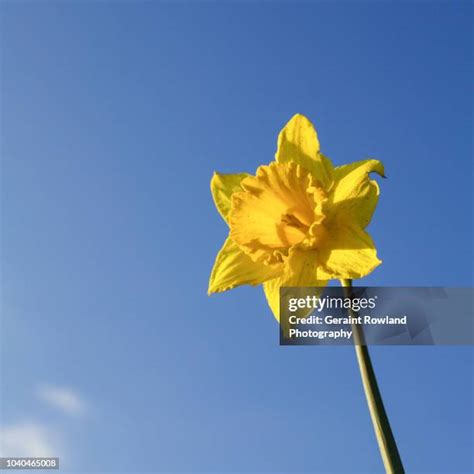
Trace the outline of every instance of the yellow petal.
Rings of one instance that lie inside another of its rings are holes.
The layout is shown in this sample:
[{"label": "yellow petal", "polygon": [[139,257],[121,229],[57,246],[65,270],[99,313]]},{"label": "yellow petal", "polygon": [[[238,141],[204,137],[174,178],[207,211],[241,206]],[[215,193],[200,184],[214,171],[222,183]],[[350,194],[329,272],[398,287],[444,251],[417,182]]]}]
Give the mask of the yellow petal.
[{"label": "yellow petal", "polygon": [[330,160],[320,153],[320,146],[316,130],[308,118],[300,114],[296,114],[285,126],[280,133],[278,139],[278,147],[275,157],[277,162],[283,163],[294,162],[302,166],[311,172],[321,183],[325,189],[329,189],[333,179],[333,166]]},{"label": "yellow petal", "polygon": [[227,222],[227,218],[231,205],[231,196],[234,192],[242,190],[240,184],[243,179],[249,176],[247,173],[235,174],[220,174],[215,172],[211,180],[211,192],[217,209],[225,221]]},{"label": "yellow petal", "polygon": [[316,200],[319,195],[316,188],[312,187],[312,176],[307,170],[293,163],[284,164],[274,162],[267,166],[262,166],[258,168],[256,176],[244,179],[241,184],[244,191],[233,193],[231,210],[229,214],[230,237],[250,254],[256,260],[260,260],[276,249],[286,249],[302,241],[315,217]]},{"label": "yellow petal", "polygon": [[310,250],[306,251],[297,248],[293,248],[290,253],[281,276],[272,280],[265,282],[263,286],[268,303],[277,321],[280,321],[279,292],[281,287],[324,287],[327,283],[326,279],[317,279],[318,254],[317,251]]},{"label": "yellow petal", "polygon": [[317,269],[317,277],[323,279],[350,279],[361,278],[372,272],[381,262],[377,257],[376,249],[373,241],[367,232],[355,226],[345,226],[337,225],[328,229],[328,237],[324,240],[324,244],[319,251],[319,265]]},{"label": "yellow petal", "polygon": [[360,227],[365,228],[369,224],[378,201],[379,193],[379,187],[376,181],[369,179],[369,172],[377,172],[380,176],[384,176],[384,169],[383,164],[379,161],[374,159],[370,159],[338,167],[335,170],[335,181],[331,197],[332,211],[339,221],[351,222]]},{"label": "yellow petal", "polygon": [[225,291],[244,284],[257,285],[262,283],[277,276],[282,272],[282,265],[275,265],[271,266],[253,262],[249,256],[244,253],[232,239],[228,237],[218,254],[210,277],[208,294]]}]

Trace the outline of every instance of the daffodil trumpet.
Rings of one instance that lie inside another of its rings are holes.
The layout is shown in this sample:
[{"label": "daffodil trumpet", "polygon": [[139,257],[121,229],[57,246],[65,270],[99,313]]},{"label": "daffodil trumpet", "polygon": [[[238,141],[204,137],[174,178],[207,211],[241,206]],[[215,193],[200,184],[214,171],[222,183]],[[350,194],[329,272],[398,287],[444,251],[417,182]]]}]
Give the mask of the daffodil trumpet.
[{"label": "daffodil trumpet", "polygon": [[[335,167],[321,151],[317,133],[312,123],[304,115],[296,114],[285,126],[279,134],[275,160],[258,168],[255,174],[225,174],[215,173],[211,180],[211,192],[218,211],[229,227],[229,234],[217,256],[210,276],[208,294],[222,292],[243,285],[262,285],[269,305],[276,319],[280,322],[279,305],[279,291],[281,287],[324,287],[330,279],[338,279],[347,286],[352,279],[361,278],[372,272],[380,263],[374,242],[366,230],[376,207],[380,193],[378,183],[370,177],[371,172],[385,178],[383,163],[373,158]],[[360,332],[354,334],[356,351],[372,418],[387,472],[404,472],[400,462],[394,462],[393,437],[381,403],[381,399],[366,346],[360,343]],[[385,438],[393,439],[393,443],[385,443]]]}]

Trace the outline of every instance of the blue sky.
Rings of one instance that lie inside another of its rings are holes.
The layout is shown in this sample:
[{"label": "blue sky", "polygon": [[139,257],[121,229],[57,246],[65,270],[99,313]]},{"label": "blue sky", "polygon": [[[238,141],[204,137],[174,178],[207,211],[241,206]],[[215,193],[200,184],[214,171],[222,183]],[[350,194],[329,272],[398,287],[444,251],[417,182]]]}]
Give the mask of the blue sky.
[{"label": "blue sky", "polygon": [[[65,468],[87,471],[381,472],[382,466],[351,347],[279,347],[277,326],[259,288],[244,288],[210,298],[206,294],[209,271],[228,230],[210,200],[209,182],[213,172],[250,172],[273,159],[278,131],[295,112],[305,113],[316,123],[323,151],[338,165],[372,156],[384,161],[388,179],[383,181],[380,203],[370,229],[384,263],[363,283],[384,286],[472,286],[472,4],[457,2],[333,2],[177,2],[3,2],[1,6],[2,255],[1,370],[3,438],[12,446],[24,437],[61,456]],[[473,350],[469,347],[378,347],[371,350],[386,406],[408,472],[473,472]]]}]

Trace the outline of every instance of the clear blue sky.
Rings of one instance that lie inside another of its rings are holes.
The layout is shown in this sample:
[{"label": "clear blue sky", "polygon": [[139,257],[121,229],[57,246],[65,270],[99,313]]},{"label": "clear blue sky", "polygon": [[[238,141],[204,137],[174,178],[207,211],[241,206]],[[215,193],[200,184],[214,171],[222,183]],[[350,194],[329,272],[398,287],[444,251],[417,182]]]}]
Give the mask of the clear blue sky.
[{"label": "clear blue sky", "polygon": [[[67,467],[85,471],[229,471],[382,472],[382,467],[352,347],[279,347],[277,326],[260,289],[247,287],[210,298],[206,294],[209,271],[228,230],[212,204],[208,183],[213,172],[253,172],[258,165],[273,160],[278,131],[295,112],[305,113],[316,123],[323,151],[338,165],[372,156],[384,161],[388,178],[381,183],[382,198],[370,229],[384,263],[364,283],[373,285],[472,286],[472,4],[459,2],[353,2],[195,2],[5,2],[1,3],[2,275],[1,354],[2,424],[11,428],[21,423],[43,427]],[[372,350],[376,370],[407,472],[473,472],[473,349],[468,347],[379,347]],[[38,399],[37,388],[43,384],[70,388],[88,407],[81,416],[69,415]]]}]

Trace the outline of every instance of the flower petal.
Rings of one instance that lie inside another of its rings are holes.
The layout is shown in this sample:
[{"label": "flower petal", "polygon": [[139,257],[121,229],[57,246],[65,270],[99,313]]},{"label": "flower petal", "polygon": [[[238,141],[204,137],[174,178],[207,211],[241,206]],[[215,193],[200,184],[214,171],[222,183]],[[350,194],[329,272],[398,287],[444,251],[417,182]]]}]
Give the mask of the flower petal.
[{"label": "flower petal", "polygon": [[271,309],[278,322],[280,319],[280,294],[279,296],[280,287],[296,287],[300,286],[305,287],[324,287],[327,283],[326,279],[317,279],[318,252],[313,250],[305,251],[294,247],[290,252],[281,276],[266,282],[263,285],[266,298]]},{"label": "flower petal", "polygon": [[227,222],[227,218],[231,205],[231,195],[237,191],[242,191],[240,184],[243,179],[250,175],[246,173],[234,174],[220,174],[215,172],[211,180],[211,192],[217,209],[225,221]]},{"label": "flower petal", "polygon": [[351,222],[356,224],[360,227],[364,228],[369,224],[378,201],[379,193],[379,187],[376,181],[369,179],[369,173],[375,172],[384,178],[384,169],[383,165],[380,161],[373,159],[360,161],[335,168],[335,181],[331,196],[332,211],[340,221]]},{"label": "flower petal", "polygon": [[209,283],[208,294],[225,291],[244,284],[257,285],[262,283],[277,276],[282,272],[282,265],[275,265],[271,266],[253,262],[249,256],[245,254],[231,238],[227,238],[223,246],[219,252],[212,270]]},{"label": "flower petal", "polygon": [[300,114],[296,114],[285,126],[280,133],[278,139],[278,147],[275,157],[277,162],[283,163],[294,162],[302,166],[311,172],[315,178],[319,180],[325,189],[329,189],[333,179],[333,166],[330,160],[320,153],[320,146],[316,130],[308,118]]},{"label": "flower petal", "polygon": [[361,278],[372,272],[381,262],[377,257],[377,252],[373,241],[367,232],[355,226],[344,226],[338,225],[330,228],[328,231],[329,236],[325,241],[319,252],[319,264],[317,270],[317,277],[323,279],[350,279]]}]

